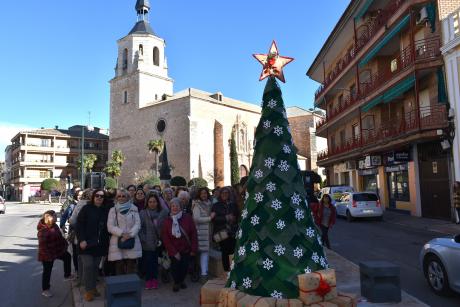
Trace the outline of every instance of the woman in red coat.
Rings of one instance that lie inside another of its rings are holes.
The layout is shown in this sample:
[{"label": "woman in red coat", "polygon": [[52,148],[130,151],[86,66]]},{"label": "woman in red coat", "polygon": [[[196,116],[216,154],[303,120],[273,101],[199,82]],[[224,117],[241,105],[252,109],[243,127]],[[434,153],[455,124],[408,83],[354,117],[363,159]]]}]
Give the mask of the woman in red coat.
[{"label": "woman in red coat", "polygon": [[322,234],[321,239],[323,243],[326,247],[330,249],[330,244],[328,236],[328,232],[331,227],[335,224],[336,220],[336,210],[332,203],[331,197],[327,194],[324,194],[320,202],[317,213],[315,216],[315,220],[316,224],[320,227]]},{"label": "woman in red coat", "polygon": [[53,264],[55,259],[63,260],[64,264],[64,276],[65,280],[71,280],[71,256],[67,249],[67,242],[64,238],[59,228],[56,223],[56,214],[54,210],[49,210],[44,213],[37,226],[39,247],[38,252],[38,260],[42,262],[43,267],[42,282],[42,295],[46,297],[51,297],[52,293],[49,291],[50,287],[50,281]]},{"label": "woman in red coat", "polygon": [[177,292],[180,288],[185,289],[186,285],[184,281],[188,270],[190,257],[196,255],[198,250],[197,231],[193,219],[189,214],[183,213],[180,199],[175,198],[170,201],[171,212],[169,217],[164,221],[162,231],[162,237],[163,243],[171,259],[171,270],[174,280],[173,291]]}]

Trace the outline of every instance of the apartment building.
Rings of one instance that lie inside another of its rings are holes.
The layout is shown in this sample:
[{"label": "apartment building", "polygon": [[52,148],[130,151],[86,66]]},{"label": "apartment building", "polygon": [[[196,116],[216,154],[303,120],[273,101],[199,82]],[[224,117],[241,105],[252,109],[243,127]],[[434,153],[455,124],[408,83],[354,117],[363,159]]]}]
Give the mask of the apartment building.
[{"label": "apartment building", "polygon": [[43,180],[50,178],[63,179],[70,175],[74,178],[79,178],[77,162],[81,154],[82,132],[84,133],[84,154],[96,154],[98,158],[95,164],[93,171],[102,171],[107,161],[108,149],[108,135],[101,133],[101,129],[97,128],[90,130],[85,126],[75,125],[66,130],[56,127],[53,129],[42,129],[20,132],[12,138],[11,153],[11,175],[10,184],[13,190],[13,197],[18,200],[27,201],[29,196],[36,196],[40,195],[40,186]]},{"label": "apartment building", "polygon": [[376,191],[387,208],[406,212],[416,216],[451,219],[453,215],[450,198],[450,180],[451,158],[444,145],[449,137],[448,107],[441,48],[441,27],[437,12],[437,2],[413,0],[352,0],[308,70],[307,75],[322,84],[315,94],[315,106],[326,111],[326,118],[316,126],[316,134],[328,139],[328,149],[318,154],[318,165],[325,166],[329,184],[349,184],[359,191],[370,190]]}]

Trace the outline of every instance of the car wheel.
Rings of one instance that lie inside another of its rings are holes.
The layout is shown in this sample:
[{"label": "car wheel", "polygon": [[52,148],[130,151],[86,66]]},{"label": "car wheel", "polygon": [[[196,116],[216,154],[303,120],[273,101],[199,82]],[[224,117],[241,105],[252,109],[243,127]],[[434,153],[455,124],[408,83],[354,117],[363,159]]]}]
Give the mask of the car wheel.
[{"label": "car wheel", "polygon": [[347,210],[346,213],[346,218],[348,222],[352,222],[354,219],[349,210]]},{"label": "car wheel", "polygon": [[438,257],[434,255],[428,255],[425,259],[424,264],[424,268],[425,276],[427,280],[429,285],[436,294],[441,295],[449,295],[451,292],[449,285],[447,273],[442,263]]}]

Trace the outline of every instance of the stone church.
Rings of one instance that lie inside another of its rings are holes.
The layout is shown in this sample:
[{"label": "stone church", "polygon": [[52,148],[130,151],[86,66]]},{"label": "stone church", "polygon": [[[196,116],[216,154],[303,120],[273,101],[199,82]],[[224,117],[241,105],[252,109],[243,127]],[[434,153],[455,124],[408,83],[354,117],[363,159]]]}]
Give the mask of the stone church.
[{"label": "stone church", "polygon": [[[233,130],[235,136],[241,176],[248,175],[252,160],[254,133],[259,121],[261,108],[256,105],[225,97],[221,92],[211,93],[191,88],[175,93],[173,91],[173,79],[169,77],[167,61],[165,53],[165,41],[154,33],[148,21],[149,0],[137,0],[136,5],[138,20],[128,35],[118,40],[118,57],[114,77],[110,82],[110,128],[109,155],[115,150],[121,150],[126,157],[119,180],[120,184],[125,186],[136,181],[138,177],[152,169],[155,159],[154,155],[149,153],[147,142],[153,139],[163,139],[166,144],[173,176],[183,176],[188,180],[195,177],[201,177],[207,180],[210,187],[230,185],[230,139]],[[299,163],[303,169],[308,168],[308,154],[304,152],[304,156],[299,156]],[[310,133],[300,137],[310,138]],[[311,117],[306,122],[311,123]]]}]

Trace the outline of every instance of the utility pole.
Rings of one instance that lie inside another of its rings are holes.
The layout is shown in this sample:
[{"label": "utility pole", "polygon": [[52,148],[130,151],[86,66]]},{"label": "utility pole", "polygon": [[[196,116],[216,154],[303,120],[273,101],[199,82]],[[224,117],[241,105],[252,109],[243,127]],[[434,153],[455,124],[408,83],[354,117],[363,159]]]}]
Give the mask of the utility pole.
[{"label": "utility pole", "polygon": [[81,170],[81,188],[83,191],[85,187],[85,183],[84,172],[85,174],[84,165],[84,140],[85,126],[82,126],[81,144],[81,157],[80,161],[81,165],[80,164]]}]

